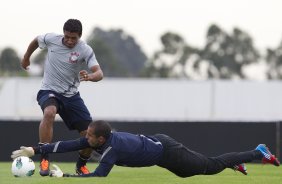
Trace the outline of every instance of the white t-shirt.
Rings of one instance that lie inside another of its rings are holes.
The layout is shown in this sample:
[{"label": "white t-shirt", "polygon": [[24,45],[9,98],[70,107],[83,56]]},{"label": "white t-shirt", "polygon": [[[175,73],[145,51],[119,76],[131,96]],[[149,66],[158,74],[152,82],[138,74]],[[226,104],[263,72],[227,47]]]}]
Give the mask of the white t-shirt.
[{"label": "white t-shirt", "polygon": [[90,68],[96,65],[99,65],[96,59],[95,54],[92,48],[83,41],[79,40],[75,47],[69,48],[63,44],[63,35],[60,35],[52,33],[46,33],[48,34],[38,36],[37,38],[39,45],[41,49],[47,48],[48,52],[46,60],[44,66],[44,75],[40,89],[45,90],[51,90],[61,94],[67,97],[70,97],[74,95],[78,92],[78,87],[80,83],[79,76],[79,71],[86,67]]}]

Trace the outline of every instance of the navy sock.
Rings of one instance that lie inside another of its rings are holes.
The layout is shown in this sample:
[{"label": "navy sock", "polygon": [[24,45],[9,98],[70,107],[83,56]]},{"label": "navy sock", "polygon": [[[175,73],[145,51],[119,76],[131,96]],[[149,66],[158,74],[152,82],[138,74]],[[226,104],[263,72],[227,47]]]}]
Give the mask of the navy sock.
[{"label": "navy sock", "polygon": [[[44,160],[49,160],[49,155],[46,153],[42,154],[41,155],[40,160],[46,159]],[[42,146],[50,143],[40,143],[42,142],[38,143],[38,146]]]},{"label": "navy sock", "polygon": [[86,165],[86,164],[89,159],[89,157],[86,157],[80,154],[79,153],[78,161],[77,159],[76,167],[79,168],[85,165]]}]

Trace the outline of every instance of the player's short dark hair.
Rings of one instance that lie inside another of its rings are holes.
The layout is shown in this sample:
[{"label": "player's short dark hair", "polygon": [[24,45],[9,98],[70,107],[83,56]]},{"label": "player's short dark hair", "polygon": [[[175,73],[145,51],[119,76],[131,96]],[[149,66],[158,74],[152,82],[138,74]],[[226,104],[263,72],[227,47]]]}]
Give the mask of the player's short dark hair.
[{"label": "player's short dark hair", "polygon": [[96,121],[95,121],[89,124],[90,129],[91,128],[94,128],[94,132],[93,133],[96,137],[100,137],[101,136],[105,138],[106,139],[108,139],[110,137],[111,131],[111,127],[109,123],[103,120],[98,120]]},{"label": "player's short dark hair", "polygon": [[64,32],[65,31],[78,33],[81,37],[82,33],[82,24],[79,20],[75,19],[68,19],[65,23],[63,27]]}]

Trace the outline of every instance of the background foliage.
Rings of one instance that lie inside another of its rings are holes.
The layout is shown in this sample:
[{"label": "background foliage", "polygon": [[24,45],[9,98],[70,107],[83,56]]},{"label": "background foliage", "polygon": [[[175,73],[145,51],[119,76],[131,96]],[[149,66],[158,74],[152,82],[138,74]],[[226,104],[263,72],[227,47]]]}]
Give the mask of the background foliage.
[{"label": "background foliage", "polygon": [[[239,28],[234,28],[231,33],[226,32],[216,24],[212,24],[207,28],[205,45],[201,48],[194,47],[185,41],[180,34],[169,32],[160,35],[161,49],[153,52],[152,57],[145,54],[140,46],[133,37],[121,29],[104,30],[98,27],[93,29],[92,33],[88,37],[86,41],[93,49],[106,77],[141,77],[184,78],[193,80],[218,79],[273,79],[278,80],[282,79],[282,43],[276,48],[268,48],[259,51],[255,46],[251,35]],[[30,75],[20,68],[20,58],[17,53],[13,48],[4,48],[0,53],[0,76]],[[34,57],[32,62],[42,70],[35,75],[42,75],[43,71],[44,61],[46,57],[46,50],[42,50]]]}]

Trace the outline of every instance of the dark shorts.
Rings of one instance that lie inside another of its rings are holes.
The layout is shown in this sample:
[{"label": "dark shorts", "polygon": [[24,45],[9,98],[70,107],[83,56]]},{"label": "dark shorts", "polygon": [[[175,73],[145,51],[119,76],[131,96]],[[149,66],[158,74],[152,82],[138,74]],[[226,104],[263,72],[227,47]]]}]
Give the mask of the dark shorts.
[{"label": "dark shorts", "polygon": [[44,111],[44,109],[50,101],[51,98],[55,99],[58,103],[57,108],[58,106],[57,112],[63,120],[67,127],[71,130],[77,130],[80,132],[87,129],[87,128],[89,124],[92,120],[92,118],[79,93],[71,97],[66,97],[55,92],[48,90],[40,90],[37,95],[37,99],[38,103],[41,107],[42,111]]}]

